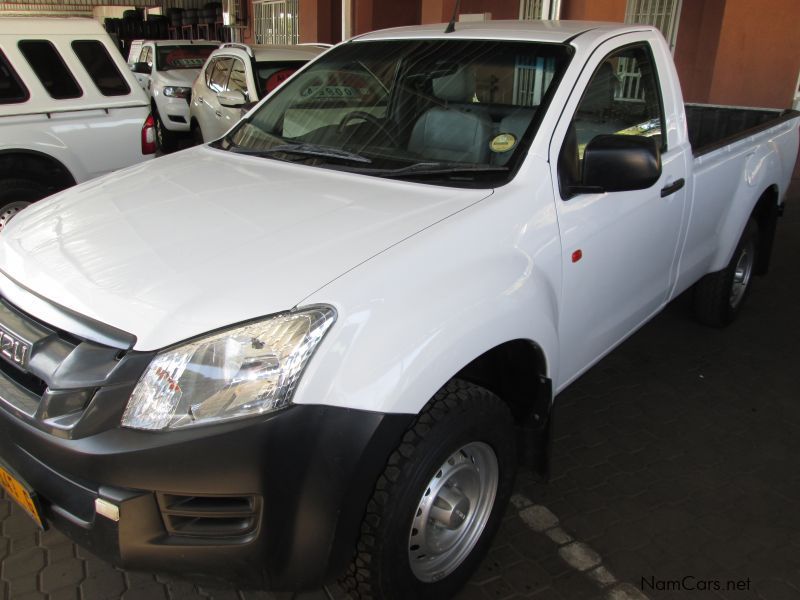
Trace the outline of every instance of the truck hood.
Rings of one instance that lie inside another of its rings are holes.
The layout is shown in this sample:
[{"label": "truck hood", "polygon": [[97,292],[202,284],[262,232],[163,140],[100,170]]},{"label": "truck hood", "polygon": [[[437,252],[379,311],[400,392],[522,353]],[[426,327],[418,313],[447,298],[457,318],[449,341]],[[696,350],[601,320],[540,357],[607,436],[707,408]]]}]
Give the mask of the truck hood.
[{"label": "truck hood", "polygon": [[75,187],[25,209],[0,234],[0,270],[19,284],[51,302],[137,336],[136,349],[151,351],[224,326],[290,309],[340,275],[417,232],[488,196],[492,191],[458,189],[382,179],[293,164],[200,147],[173,154]]}]

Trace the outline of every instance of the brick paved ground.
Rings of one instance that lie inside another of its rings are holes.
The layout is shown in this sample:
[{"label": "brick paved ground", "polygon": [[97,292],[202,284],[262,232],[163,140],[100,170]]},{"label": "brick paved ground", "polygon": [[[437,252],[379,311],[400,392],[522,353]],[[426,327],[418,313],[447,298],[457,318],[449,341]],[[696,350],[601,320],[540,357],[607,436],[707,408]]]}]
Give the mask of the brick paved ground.
[{"label": "brick paved ground", "polygon": [[[515,502],[487,559],[459,600],[518,598],[575,600],[640,598],[643,577],[655,585],[689,576],[687,583],[697,587],[704,580],[720,581],[723,591],[644,591],[649,598],[748,599],[778,600],[800,598],[800,380],[798,376],[800,348],[800,193],[793,193],[794,201],[780,225],[771,277],[759,279],[739,322],[721,332],[700,326],[688,317],[687,297],[676,300],[666,311],[603,361],[559,398],[553,480],[547,485],[536,484],[528,474],[520,475]],[[174,578],[124,573],[78,549],[57,532],[37,533],[22,512],[1,497],[0,584],[3,599],[107,599],[277,598],[269,594],[203,588]],[[727,580],[741,580],[749,591],[724,591]],[[316,600],[324,598],[322,592],[300,596]]]}]

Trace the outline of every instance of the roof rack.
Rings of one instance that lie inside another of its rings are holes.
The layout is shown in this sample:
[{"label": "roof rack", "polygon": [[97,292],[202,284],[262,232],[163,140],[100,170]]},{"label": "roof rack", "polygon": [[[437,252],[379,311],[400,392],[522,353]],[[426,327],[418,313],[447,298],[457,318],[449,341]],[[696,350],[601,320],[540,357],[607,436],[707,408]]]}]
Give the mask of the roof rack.
[{"label": "roof rack", "polygon": [[254,58],[254,54],[252,48],[246,44],[236,43],[224,43],[218,48],[234,48],[239,49],[244,51],[252,58]]}]

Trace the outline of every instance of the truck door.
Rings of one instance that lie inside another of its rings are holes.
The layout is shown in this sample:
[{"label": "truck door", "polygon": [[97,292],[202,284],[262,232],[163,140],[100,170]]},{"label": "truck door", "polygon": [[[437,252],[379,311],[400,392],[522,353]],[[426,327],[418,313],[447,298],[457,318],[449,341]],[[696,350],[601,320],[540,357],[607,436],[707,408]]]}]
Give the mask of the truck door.
[{"label": "truck door", "polygon": [[[656,312],[665,304],[674,278],[675,266],[685,207],[686,147],[667,145],[667,121],[657,65],[651,46],[638,37],[638,42],[620,46],[620,41],[608,42],[598,48],[589,60],[561,116],[550,149],[562,249],[563,282],[559,328],[561,343],[559,377],[560,388],[571,381]],[[602,134],[629,135],[655,137],[661,149],[662,172],[657,182],[648,188],[621,192],[570,192],[570,184],[581,184],[583,153],[586,146],[595,136]]]}]

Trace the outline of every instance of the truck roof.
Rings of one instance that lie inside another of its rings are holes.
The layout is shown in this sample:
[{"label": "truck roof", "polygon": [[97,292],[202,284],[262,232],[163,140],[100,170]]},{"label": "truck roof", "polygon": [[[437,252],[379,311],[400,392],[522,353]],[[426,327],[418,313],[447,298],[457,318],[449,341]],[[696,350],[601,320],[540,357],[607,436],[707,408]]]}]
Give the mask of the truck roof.
[{"label": "truck roof", "polygon": [[453,39],[493,39],[526,40],[559,43],[563,43],[583,33],[591,31],[601,34],[612,32],[621,33],[629,31],[640,31],[654,28],[650,26],[638,24],[630,25],[619,23],[594,21],[534,20],[498,20],[494,21],[468,22],[456,22],[454,32],[445,34],[446,24],[434,24],[393,28],[368,33],[355,38],[360,41],[368,40],[434,38]]},{"label": "truck roof", "polygon": [[149,44],[153,44],[156,46],[180,46],[184,45],[188,46],[192,45],[203,46],[219,46],[222,42],[211,40],[198,39],[194,40],[153,40],[143,39],[141,40],[133,40],[132,43]]},{"label": "truck roof", "polygon": [[89,18],[61,17],[43,17],[39,18],[25,17],[1,17],[0,22],[0,34],[28,35],[57,34],[88,34],[95,35],[99,33],[106,34],[105,30],[96,20]]}]

